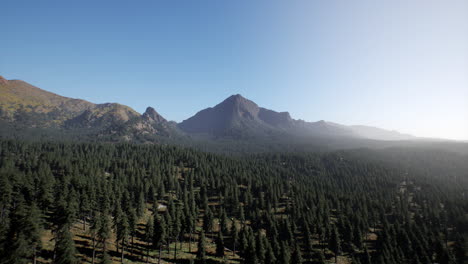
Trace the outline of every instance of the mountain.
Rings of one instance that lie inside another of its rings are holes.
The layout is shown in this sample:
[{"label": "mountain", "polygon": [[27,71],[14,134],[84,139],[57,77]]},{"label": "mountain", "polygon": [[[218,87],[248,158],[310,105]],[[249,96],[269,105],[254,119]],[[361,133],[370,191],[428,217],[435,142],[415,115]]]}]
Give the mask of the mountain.
[{"label": "mountain", "polygon": [[335,124],[323,121],[313,122],[308,122],[293,119],[288,112],[278,112],[268,109],[260,107],[255,103],[238,94],[229,97],[219,104],[211,108],[204,109],[188,119],[179,124],[179,128],[183,131],[190,134],[207,135],[218,137],[247,138],[251,137],[289,136],[321,136],[325,137],[336,136],[345,136],[350,137],[355,136],[352,130]]},{"label": "mountain", "polygon": [[0,117],[5,120],[17,121],[22,118],[28,115],[35,115],[36,120],[30,120],[34,126],[51,126],[62,123],[65,120],[94,107],[92,103],[82,100],[63,97],[46,91],[19,80],[7,80],[0,76]]},{"label": "mountain", "polygon": [[353,125],[355,126],[350,126],[351,130],[361,137],[370,139],[379,140],[395,140],[393,141],[402,140],[413,140],[417,139],[416,137],[408,134],[404,134],[400,133],[397,131],[391,131],[379,128],[367,126],[357,125]]},{"label": "mountain", "polygon": [[202,134],[220,137],[225,136],[235,136],[250,135],[266,133],[271,130],[274,126],[282,126],[287,120],[288,114],[282,114],[261,108],[253,102],[238,94],[229,97],[219,104],[213,107],[202,110],[189,119],[185,120],[178,125],[180,129],[187,133],[194,134]]},{"label": "mountain", "polygon": [[14,126],[17,130],[34,128],[59,130],[65,133],[72,133],[86,134],[92,137],[96,136],[105,138],[112,135],[116,140],[130,140],[139,135],[159,135],[168,136],[175,126],[160,115],[151,107],[142,115],[127,106],[116,103],[95,104],[84,100],[65,97],[46,91],[20,80],[10,80],[0,77],[0,121],[7,126]]},{"label": "mountain", "polygon": [[436,147],[468,154],[468,145],[457,142],[451,142],[428,140],[423,141],[416,137],[378,128],[365,126],[348,126],[322,120],[314,122],[294,119],[288,112],[279,112],[258,106],[256,103],[237,94],[229,97],[215,106],[202,110],[180,123],[169,121],[158,113],[154,108],[149,107],[141,114],[129,107],[118,103],[95,104],[84,100],[65,97],[46,91],[20,80],[10,80],[0,77],[0,138],[17,138],[49,140],[72,140],[113,142],[126,141],[140,143],[158,143],[182,145],[210,151],[234,153],[234,152],[295,151],[324,151],[336,149],[363,148],[379,148],[399,146],[409,146]]},{"label": "mountain", "polygon": [[212,108],[208,108],[200,111],[193,116],[179,124],[179,128],[183,131],[190,134],[199,135],[212,136],[217,138],[224,137],[235,138],[270,137],[274,136],[328,138],[344,137],[349,138],[360,138],[376,140],[405,140],[414,139],[413,136],[401,134],[395,131],[390,131],[372,127],[362,126],[347,126],[325,121],[309,122],[293,119],[288,112],[278,112],[268,109],[260,107],[255,103],[238,94],[231,96]]}]

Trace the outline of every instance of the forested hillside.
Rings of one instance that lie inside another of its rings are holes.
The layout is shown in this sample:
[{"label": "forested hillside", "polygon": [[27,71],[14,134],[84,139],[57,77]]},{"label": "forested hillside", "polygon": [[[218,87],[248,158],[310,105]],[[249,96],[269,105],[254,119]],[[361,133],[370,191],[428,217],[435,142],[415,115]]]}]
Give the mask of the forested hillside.
[{"label": "forested hillside", "polygon": [[122,144],[50,143],[33,143],[0,140],[0,263],[227,263],[376,263],[381,264],[466,263],[466,240],[468,232],[468,156],[451,153],[401,150],[397,149],[376,151],[364,150],[309,154],[267,154],[239,157],[229,157],[176,147]]}]

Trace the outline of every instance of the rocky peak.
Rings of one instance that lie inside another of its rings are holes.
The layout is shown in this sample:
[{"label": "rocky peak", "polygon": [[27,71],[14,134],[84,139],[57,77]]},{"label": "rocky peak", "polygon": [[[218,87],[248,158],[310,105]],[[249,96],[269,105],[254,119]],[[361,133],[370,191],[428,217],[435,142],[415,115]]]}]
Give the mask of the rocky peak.
[{"label": "rocky peak", "polygon": [[151,121],[158,122],[166,122],[166,119],[161,116],[161,115],[157,113],[155,109],[151,107],[147,107],[147,108],[144,114],[143,113],[143,118],[144,118]]},{"label": "rocky peak", "polygon": [[261,120],[269,124],[270,125],[278,127],[287,127],[291,126],[294,121],[291,117],[289,113],[290,112],[278,112],[271,110],[263,108],[260,108],[259,117]]},{"label": "rocky peak", "polygon": [[252,101],[247,99],[238,94],[229,97],[215,107],[215,109],[220,110],[225,113],[232,113],[231,117],[236,117],[252,119],[258,118],[257,117],[259,110],[258,105]]}]

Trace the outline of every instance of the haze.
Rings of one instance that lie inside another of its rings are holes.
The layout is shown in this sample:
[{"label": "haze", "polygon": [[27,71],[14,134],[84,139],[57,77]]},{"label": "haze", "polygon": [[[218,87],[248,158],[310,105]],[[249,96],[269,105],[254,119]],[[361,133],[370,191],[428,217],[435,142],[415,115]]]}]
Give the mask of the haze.
[{"label": "haze", "polygon": [[86,99],[93,102],[104,102],[110,100],[128,105],[141,112],[148,106],[152,106],[169,119],[182,121],[208,105],[213,105],[230,95],[239,93],[263,106],[280,111],[289,111],[294,117],[312,121],[323,119],[349,125],[356,124],[376,126],[419,136],[468,140],[468,2],[463,0],[431,1],[217,1],[182,2],[176,1],[142,1],[136,2],[100,1],[3,1],[0,22],[2,37],[0,44],[0,74],[9,79],[23,79],[37,86],[62,95]]}]

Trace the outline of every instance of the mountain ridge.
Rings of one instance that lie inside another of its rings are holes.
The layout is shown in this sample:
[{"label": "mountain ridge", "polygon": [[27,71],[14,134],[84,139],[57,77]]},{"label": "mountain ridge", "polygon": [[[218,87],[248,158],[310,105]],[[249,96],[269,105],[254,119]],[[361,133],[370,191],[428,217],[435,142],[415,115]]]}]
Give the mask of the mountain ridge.
[{"label": "mountain ridge", "polygon": [[5,122],[13,123],[22,127],[44,128],[47,129],[53,128],[62,129],[68,131],[80,129],[81,133],[86,132],[92,134],[101,136],[105,134],[117,134],[124,128],[124,130],[131,130],[135,134],[144,134],[157,133],[165,129],[160,126],[168,122],[154,110],[142,115],[130,107],[119,103],[106,103],[96,104],[80,99],[76,99],[62,96],[42,89],[20,80],[6,80],[3,76],[0,80],[0,119]]},{"label": "mountain ridge", "polygon": [[322,120],[314,122],[309,122],[291,117],[290,113],[285,111],[279,112],[259,106],[254,102],[238,94],[231,95],[221,102],[212,107],[205,108],[179,123],[169,121],[157,112],[153,107],[149,107],[141,114],[128,106],[117,103],[108,103],[96,104],[85,100],[66,97],[47,91],[20,80],[10,80],[0,77],[0,120],[19,127],[50,128],[71,132],[78,130],[82,133],[100,137],[112,136],[120,140],[132,141],[136,139],[151,142],[155,136],[168,138],[182,136],[189,139],[196,139],[201,135],[210,140],[226,139],[231,140],[244,140],[261,139],[266,141],[270,140],[271,144],[281,141],[327,141],[337,139],[400,140],[412,140],[416,137],[378,128],[365,126],[347,126]]}]

